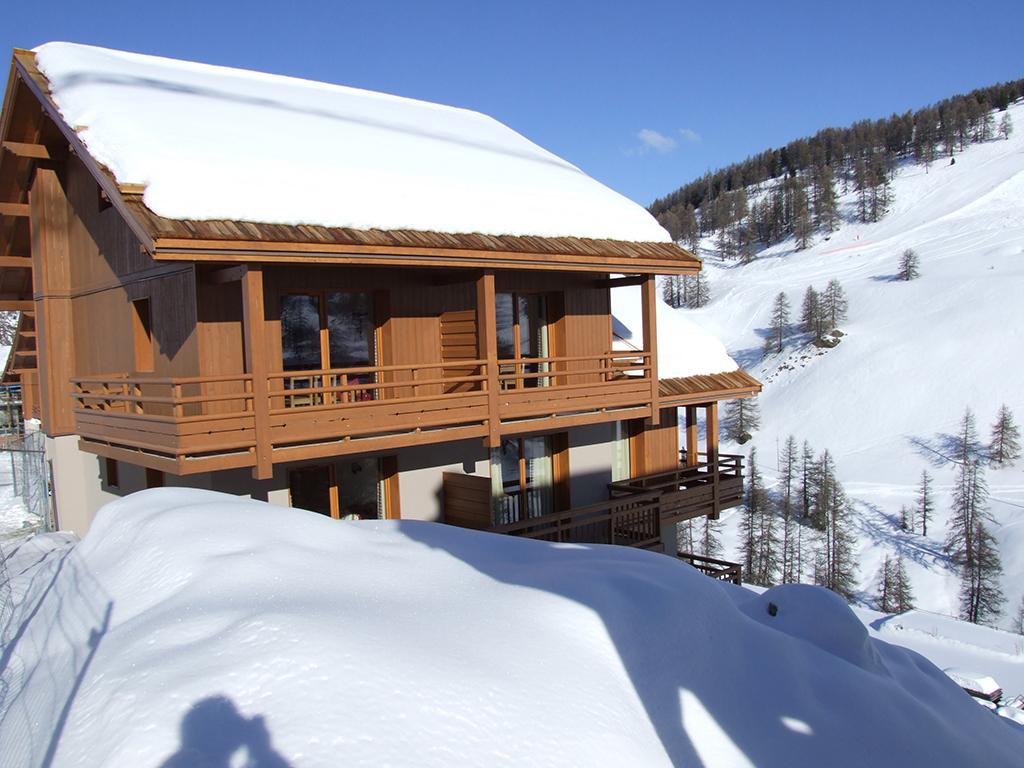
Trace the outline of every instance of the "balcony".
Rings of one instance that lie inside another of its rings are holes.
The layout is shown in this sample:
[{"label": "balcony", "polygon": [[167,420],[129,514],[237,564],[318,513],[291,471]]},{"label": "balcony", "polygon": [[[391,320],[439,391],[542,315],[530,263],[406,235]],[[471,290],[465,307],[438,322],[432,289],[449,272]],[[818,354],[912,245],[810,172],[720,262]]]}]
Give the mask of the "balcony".
[{"label": "balcony", "polygon": [[492,366],[483,360],[268,373],[261,381],[249,375],[166,378],[117,374],[72,379],[76,430],[88,450],[178,474],[257,466],[262,455],[274,463],[364,452],[625,419],[649,415],[656,388],[652,387],[650,354],[609,352],[599,356],[502,359]]},{"label": "balcony", "polygon": [[609,484],[609,500],[595,504],[529,518],[488,528],[492,532],[554,542],[611,544],[674,552],[678,558],[716,579],[739,584],[741,580],[741,567],[735,563],[676,550],[675,543],[662,541],[662,526],[706,515],[716,518],[721,511],[742,501],[742,456],[724,455],[713,461],[705,461],[698,465]]}]

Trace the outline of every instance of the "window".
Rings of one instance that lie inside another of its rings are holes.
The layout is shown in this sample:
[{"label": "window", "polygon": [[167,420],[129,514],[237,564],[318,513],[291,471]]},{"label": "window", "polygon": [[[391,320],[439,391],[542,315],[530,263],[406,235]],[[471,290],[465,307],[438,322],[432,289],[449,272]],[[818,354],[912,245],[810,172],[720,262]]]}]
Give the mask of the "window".
[{"label": "window", "polygon": [[145,468],[146,489],[163,487],[165,483],[164,473],[162,471],[150,468]]},{"label": "window", "polygon": [[154,368],[154,358],[152,334],[152,322],[149,298],[137,299],[131,303],[132,313],[132,322],[134,341],[135,372],[152,372]]},{"label": "window", "polygon": [[[369,368],[376,364],[376,331],[371,297],[366,293],[328,292],[284,294],[281,298],[282,363],[285,371],[312,372],[305,376],[295,376],[284,380],[288,389],[303,389],[325,387],[350,387],[373,382],[375,377],[371,373],[318,374],[325,366],[329,369]],[[374,400],[375,389],[363,389],[346,389],[341,392],[288,397],[286,401],[287,406],[318,405],[325,402]]]},{"label": "window", "polygon": [[492,451],[491,471],[495,513],[495,524],[501,525],[554,512],[554,466],[551,436],[534,436],[530,437],[507,437],[502,439],[500,447]]},{"label": "window", "polygon": [[[498,293],[495,297],[498,360],[512,360],[541,359],[549,357],[549,346],[546,298],[542,295],[533,295],[514,293]],[[517,375],[502,378],[502,387],[506,389],[548,386],[548,378],[536,375],[548,371],[548,363],[517,362],[500,366],[499,373]]]},{"label": "window", "polygon": [[612,447],[613,451],[612,466],[612,482],[629,479],[633,477],[631,462],[631,438],[633,431],[630,422],[622,421],[613,422],[613,438]]},{"label": "window", "polygon": [[374,458],[359,458],[320,465],[305,466],[291,470],[289,474],[289,487],[292,506],[321,514],[337,519],[378,519],[388,517],[387,499],[393,496],[391,483],[397,483],[397,474],[390,473],[385,477],[381,466],[388,461]]},{"label": "window", "polygon": [[105,458],[104,461],[104,472],[106,485],[111,488],[119,488],[119,482],[118,463],[115,459]]}]

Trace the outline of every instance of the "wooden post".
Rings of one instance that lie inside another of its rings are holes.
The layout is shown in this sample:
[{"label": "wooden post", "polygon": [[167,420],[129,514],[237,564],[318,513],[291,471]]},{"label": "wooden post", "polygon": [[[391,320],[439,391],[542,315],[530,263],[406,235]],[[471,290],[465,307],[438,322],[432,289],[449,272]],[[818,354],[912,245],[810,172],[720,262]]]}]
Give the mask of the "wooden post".
[{"label": "wooden post", "polygon": [[720,499],[718,453],[719,425],[717,401],[706,405],[706,424],[707,434],[706,438],[708,463],[708,469],[712,474],[713,496],[713,509],[711,519],[718,519],[720,514]]},{"label": "wooden post", "polygon": [[685,444],[686,458],[685,463],[687,467],[694,467],[698,462],[698,434],[697,411],[696,406],[685,406]]},{"label": "wooden post", "polygon": [[649,357],[651,393],[651,406],[650,417],[653,423],[657,424],[659,417],[659,387],[657,357],[657,338],[656,315],[657,300],[656,275],[647,275],[641,287],[642,302],[643,348]]},{"label": "wooden post", "polygon": [[40,411],[44,431],[51,436],[75,434],[71,380],[74,375],[74,329],[70,293],[71,286],[70,265],[70,207],[56,171],[46,168],[37,168],[29,195],[30,203],[24,210],[31,213],[30,226],[35,319]]},{"label": "wooden post", "polygon": [[259,480],[270,479],[273,475],[272,450],[269,432],[269,388],[263,277],[262,266],[250,265],[241,281],[246,370],[252,377],[253,407],[254,415],[256,464],[253,470],[253,478]]},{"label": "wooden post", "polygon": [[486,385],[488,400],[488,434],[485,444],[490,448],[500,447],[500,424],[497,349],[495,281],[493,271],[485,270],[477,280],[477,319],[478,349],[479,359],[486,360]]}]

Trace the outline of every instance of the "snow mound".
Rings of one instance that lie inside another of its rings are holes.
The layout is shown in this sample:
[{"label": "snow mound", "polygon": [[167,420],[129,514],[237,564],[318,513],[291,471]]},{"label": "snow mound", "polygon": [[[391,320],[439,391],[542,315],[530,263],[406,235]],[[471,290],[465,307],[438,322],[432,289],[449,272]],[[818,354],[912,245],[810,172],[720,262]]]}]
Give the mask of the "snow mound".
[{"label": "snow mound", "polygon": [[[658,372],[660,378],[671,378],[722,373],[736,370],[739,366],[729,355],[723,343],[715,336],[689,317],[673,309],[658,297],[656,304],[658,339]],[[611,303],[613,319],[614,350],[642,349],[642,303],[640,286],[616,287],[611,292]]]},{"label": "snow mound", "polygon": [[76,129],[94,157],[110,169],[119,183],[146,184],[144,202],[156,213],[169,218],[218,219],[372,229],[404,229],[501,235],[568,236],[622,240],[669,242],[668,233],[642,208],[494,119],[476,112],[348,87],[54,41],[36,48],[37,61],[65,121]]},{"label": "snow mound", "polygon": [[417,521],[338,522],[309,513],[199,490],[155,489],[105,506],[82,544],[52,546],[42,559],[31,553],[11,568],[16,606],[2,674],[8,695],[0,707],[0,753],[11,768],[40,764],[52,744],[54,766],[219,765],[493,765],[921,765],[1012,764],[1024,748],[1024,729],[979,707],[922,656],[865,637],[836,602],[812,588],[765,593],[781,608],[770,620],[755,595],[711,580],[665,556],[617,547],[551,545]]}]

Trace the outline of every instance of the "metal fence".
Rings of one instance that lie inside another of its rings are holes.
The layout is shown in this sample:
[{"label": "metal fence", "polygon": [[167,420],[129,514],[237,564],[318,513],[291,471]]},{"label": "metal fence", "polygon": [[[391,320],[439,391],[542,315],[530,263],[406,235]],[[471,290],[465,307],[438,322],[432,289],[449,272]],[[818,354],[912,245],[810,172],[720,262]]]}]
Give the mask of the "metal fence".
[{"label": "metal fence", "polygon": [[9,502],[21,501],[32,522],[34,530],[51,531],[55,529],[55,518],[53,500],[51,470],[45,454],[45,435],[40,432],[35,431],[20,435],[5,436],[0,443],[0,493]]}]

